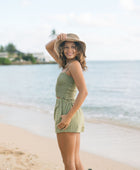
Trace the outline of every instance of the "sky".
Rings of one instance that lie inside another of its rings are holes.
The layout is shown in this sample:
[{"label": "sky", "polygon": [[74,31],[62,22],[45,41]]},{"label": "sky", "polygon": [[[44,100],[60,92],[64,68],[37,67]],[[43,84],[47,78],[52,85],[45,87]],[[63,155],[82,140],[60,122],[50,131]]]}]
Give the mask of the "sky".
[{"label": "sky", "polygon": [[62,0],[0,0],[0,45],[6,46],[9,42],[15,44],[16,48],[26,53],[28,52],[32,53],[37,52],[44,52],[45,55],[49,55],[48,54],[45,49],[45,44],[47,44],[51,39],[50,35],[52,30],[55,29],[57,34],[62,33],[74,33],[78,35],[81,40],[85,42],[87,47],[86,52],[87,60],[140,60],[140,0],[69,0],[71,1]]}]

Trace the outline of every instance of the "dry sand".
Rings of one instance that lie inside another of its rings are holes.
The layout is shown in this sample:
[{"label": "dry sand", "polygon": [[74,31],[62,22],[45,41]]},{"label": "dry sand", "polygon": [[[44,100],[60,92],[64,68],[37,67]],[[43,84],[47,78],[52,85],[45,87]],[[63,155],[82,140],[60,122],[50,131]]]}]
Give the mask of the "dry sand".
[{"label": "dry sand", "polygon": [[[64,169],[59,150],[56,140],[36,135],[29,132],[23,129],[16,127],[10,125],[0,124],[0,170],[62,170]],[[105,158],[96,155],[81,151],[81,159],[84,165],[85,169],[86,170],[90,168],[93,170],[138,170],[138,168],[135,168],[110,159]]]}]

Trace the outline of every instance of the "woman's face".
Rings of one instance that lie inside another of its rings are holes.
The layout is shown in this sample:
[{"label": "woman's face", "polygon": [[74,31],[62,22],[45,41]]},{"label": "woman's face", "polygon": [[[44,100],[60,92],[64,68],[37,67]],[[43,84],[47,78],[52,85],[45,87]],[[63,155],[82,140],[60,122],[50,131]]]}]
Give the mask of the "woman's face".
[{"label": "woman's face", "polygon": [[67,59],[74,59],[76,56],[76,51],[77,53],[76,48],[76,46],[74,42],[65,42],[64,47],[64,55],[65,55]]}]

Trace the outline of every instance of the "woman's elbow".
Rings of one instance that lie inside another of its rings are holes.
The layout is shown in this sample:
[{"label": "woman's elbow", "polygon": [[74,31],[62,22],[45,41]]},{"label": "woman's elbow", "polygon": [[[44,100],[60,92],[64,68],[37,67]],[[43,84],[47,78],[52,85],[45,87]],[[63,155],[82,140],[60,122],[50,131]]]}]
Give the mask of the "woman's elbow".
[{"label": "woman's elbow", "polygon": [[48,49],[48,44],[47,45],[46,43],[45,48],[48,52],[49,47]]},{"label": "woman's elbow", "polygon": [[87,90],[86,90],[82,90],[82,92],[81,92],[85,98],[86,96],[87,98],[88,92]]},{"label": "woman's elbow", "polygon": [[89,95],[88,94],[88,91],[86,89],[85,91],[85,96]]},{"label": "woman's elbow", "polygon": [[51,53],[52,50],[51,50],[49,45],[48,44],[45,46],[45,50],[46,49],[48,53]]}]

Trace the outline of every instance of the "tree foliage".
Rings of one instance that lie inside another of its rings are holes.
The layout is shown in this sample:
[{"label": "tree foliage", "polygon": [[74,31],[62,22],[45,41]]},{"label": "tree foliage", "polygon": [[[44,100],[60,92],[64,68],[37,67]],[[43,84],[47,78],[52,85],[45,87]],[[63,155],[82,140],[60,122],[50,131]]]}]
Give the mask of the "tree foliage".
[{"label": "tree foliage", "polygon": [[[9,56],[14,58],[13,59],[12,61],[15,62],[13,61],[18,61],[20,62],[22,60],[26,61],[30,61],[31,63],[35,64],[37,61],[32,54],[28,53],[26,54],[16,49],[15,45],[13,43],[9,43],[8,45],[4,47],[1,45],[0,46],[0,52],[8,52]],[[0,58],[0,64],[11,64],[11,61],[7,58]],[[14,57],[17,56],[16,58]]]},{"label": "tree foliage", "polygon": [[36,59],[34,58],[32,54],[28,53],[29,54],[24,54],[22,55],[22,59],[27,61],[31,61],[33,64],[36,63]]},{"label": "tree foliage", "polygon": [[57,33],[56,35],[56,30],[54,28],[51,32],[50,37],[52,38],[56,37]]},{"label": "tree foliage", "polygon": [[0,48],[0,52],[5,52],[5,50],[3,46],[1,44]]},{"label": "tree foliage", "polygon": [[12,63],[11,62],[8,58],[0,58],[0,64],[4,65],[8,65]]},{"label": "tree foliage", "polygon": [[15,45],[13,43],[9,43],[5,48],[5,52],[6,51],[10,54],[12,54],[16,52],[17,51]]}]

